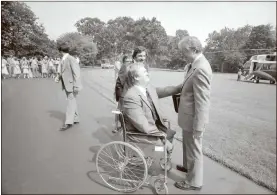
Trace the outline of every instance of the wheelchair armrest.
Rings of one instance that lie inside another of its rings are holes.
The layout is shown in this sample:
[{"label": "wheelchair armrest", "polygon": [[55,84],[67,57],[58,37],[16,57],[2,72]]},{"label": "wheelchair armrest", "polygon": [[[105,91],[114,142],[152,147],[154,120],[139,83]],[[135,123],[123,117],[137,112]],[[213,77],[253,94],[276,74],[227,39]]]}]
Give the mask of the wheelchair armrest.
[{"label": "wheelchair armrest", "polygon": [[151,134],[141,133],[126,132],[126,135],[131,135],[146,136],[157,137],[166,138],[167,135],[162,133]]}]

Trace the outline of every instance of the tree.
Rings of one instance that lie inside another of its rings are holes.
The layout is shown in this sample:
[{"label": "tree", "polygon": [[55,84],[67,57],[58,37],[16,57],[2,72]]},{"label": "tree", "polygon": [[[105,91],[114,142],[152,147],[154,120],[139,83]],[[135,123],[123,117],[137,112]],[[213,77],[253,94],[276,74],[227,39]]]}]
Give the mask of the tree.
[{"label": "tree", "polygon": [[189,34],[187,30],[179,30],[181,29],[177,30],[175,34],[177,36],[168,36],[167,51],[168,54],[167,55],[170,60],[170,61],[168,64],[168,68],[175,68],[175,69],[179,68],[183,68],[187,63],[183,56],[182,55],[178,47],[178,44],[180,40],[186,36],[189,36]]},{"label": "tree", "polygon": [[[261,25],[253,27],[248,39],[244,47],[244,49],[274,49],[276,46],[276,26],[275,28],[275,32],[272,25],[268,24],[266,25]],[[256,51],[247,51],[247,58],[249,58],[253,55],[258,54],[258,52]]]},{"label": "tree", "polygon": [[228,28],[226,27],[219,32],[215,31],[209,34],[206,42],[207,44],[204,50],[206,54],[212,65],[212,68],[220,68],[222,72],[235,72],[240,65],[244,62],[246,58],[246,54],[241,50],[244,46],[248,39],[249,35],[251,31],[251,26],[246,25],[246,26],[242,28],[238,28],[237,30]]},{"label": "tree", "polygon": [[85,35],[81,35],[80,33],[76,32],[72,32],[70,33],[66,33],[60,36],[57,40],[57,44],[62,45],[62,44],[66,44],[69,48],[69,50],[70,54],[75,55],[76,55],[80,58],[81,64],[87,65],[91,65],[94,63],[95,57],[97,53],[97,48],[95,43],[93,43],[93,39],[91,36]]},{"label": "tree", "polygon": [[43,26],[38,24],[37,19],[35,15],[25,3],[19,2],[9,2],[5,1],[1,3],[2,28],[1,31],[1,38],[2,54],[8,54],[12,53],[17,56],[42,55],[48,55],[50,50],[52,55],[58,53],[55,45],[48,37],[45,33],[45,30]]},{"label": "tree", "polygon": [[180,29],[176,31],[176,37],[178,41],[182,40],[185,36],[189,36],[189,34],[187,30],[182,30]]},{"label": "tree", "polygon": [[110,20],[106,24],[98,19],[96,18],[85,18],[78,21],[75,25],[79,33],[93,36],[98,48],[99,52],[98,58],[111,58],[115,59],[122,53],[128,53],[133,50],[135,46],[143,46],[148,49],[149,53],[148,54],[149,58],[147,59],[152,59],[154,64],[157,61],[162,61],[158,58],[163,55],[166,55],[167,37],[165,30],[162,26],[161,23],[154,18],[150,19],[142,18],[136,21],[129,17],[117,17],[116,19]]}]

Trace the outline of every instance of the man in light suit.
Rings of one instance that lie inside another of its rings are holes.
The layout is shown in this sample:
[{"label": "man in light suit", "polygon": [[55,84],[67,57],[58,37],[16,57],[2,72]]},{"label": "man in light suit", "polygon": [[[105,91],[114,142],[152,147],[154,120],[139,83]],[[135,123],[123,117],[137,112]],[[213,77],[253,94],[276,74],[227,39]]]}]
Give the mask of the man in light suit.
[{"label": "man in light suit", "polygon": [[59,129],[62,131],[66,130],[70,128],[75,124],[79,124],[79,116],[77,106],[76,98],[82,87],[80,75],[80,68],[77,61],[74,57],[69,54],[69,47],[65,44],[61,44],[58,48],[60,52],[61,52],[63,56],[59,67],[58,74],[55,80],[57,82],[61,81],[62,85],[62,89],[66,91],[65,92],[67,97],[67,104],[66,117],[65,124]]},{"label": "man in light suit", "polygon": [[135,142],[141,143],[156,144],[161,145],[162,143],[160,139],[156,137],[149,136],[146,134],[158,135],[167,135],[167,150],[170,156],[173,148],[172,143],[173,137],[176,132],[167,128],[163,120],[162,113],[160,109],[158,99],[169,96],[179,93],[182,85],[176,86],[177,87],[171,86],[163,88],[156,88],[152,87],[149,83],[149,78],[148,73],[144,66],[139,63],[135,63],[128,66],[127,71],[127,81],[129,88],[123,98],[123,103],[122,107],[125,118],[125,123],[127,131],[136,132],[140,132],[147,135],[143,136],[129,136],[129,139]]},{"label": "man in light suit", "polygon": [[181,40],[178,46],[187,61],[192,63],[188,65],[188,71],[185,77],[181,92],[178,113],[178,123],[183,131],[183,166],[177,164],[177,170],[187,172],[187,176],[185,180],[176,182],[175,186],[184,190],[201,190],[203,183],[203,162],[202,143],[203,133],[209,120],[210,94],[211,88],[212,70],[209,63],[202,53],[202,46],[199,40],[195,37],[187,36]]}]

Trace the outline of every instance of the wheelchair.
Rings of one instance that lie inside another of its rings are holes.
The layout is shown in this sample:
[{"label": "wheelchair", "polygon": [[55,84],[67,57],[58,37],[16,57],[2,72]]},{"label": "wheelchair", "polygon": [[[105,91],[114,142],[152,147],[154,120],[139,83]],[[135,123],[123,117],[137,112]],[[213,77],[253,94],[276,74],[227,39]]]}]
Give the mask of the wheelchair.
[{"label": "wheelchair", "polygon": [[[126,130],[123,113],[118,110],[111,112],[121,117],[122,124],[122,131],[116,132],[123,135],[123,141],[114,141],[106,144],[101,147],[98,152],[96,156],[96,164],[97,172],[107,186],[117,191],[126,193],[135,191],[143,186],[148,185],[154,180],[154,187],[157,194],[168,194],[167,179],[167,171],[170,171],[172,167],[171,159],[168,158],[167,154],[166,145],[166,141],[163,142],[163,146],[155,146],[155,151],[163,151],[164,155],[159,162],[160,166],[164,171],[164,175],[160,174],[157,176],[152,176],[148,175],[148,171],[153,162],[153,158],[145,156],[143,151],[133,142],[128,139],[128,135],[145,136],[146,134],[141,133],[127,132]],[[166,135],[163,134],[159,135],[148,135],[146,136],[152,136],[157,137],[161,139],[166,140]],[[165,119],[164,123],[165,121],[170,129],[170,122]]]}]

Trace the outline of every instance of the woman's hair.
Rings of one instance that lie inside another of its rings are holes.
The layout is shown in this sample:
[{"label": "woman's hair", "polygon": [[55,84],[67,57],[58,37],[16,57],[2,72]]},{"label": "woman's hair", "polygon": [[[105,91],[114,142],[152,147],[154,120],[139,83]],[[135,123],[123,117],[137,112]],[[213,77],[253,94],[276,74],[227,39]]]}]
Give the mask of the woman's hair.
[{"label": "woman's hair", "polygon": [[146,48],[145,48],[141,46],[140,46],[136,48],[135,48],[132,55],[132,58],[135,59],[137,55],[138,54],[144,51],[146,52]]},{"label": "woman's hair", "polygon": [[126,61],[130,56],[131,55],[124,55],[122,59],[122,63],[123,65]]},{"label": "woman's hair", "polygon": [[122,59],[122,60],[123,65],[128,57],[127,55],[124,55]]}]

